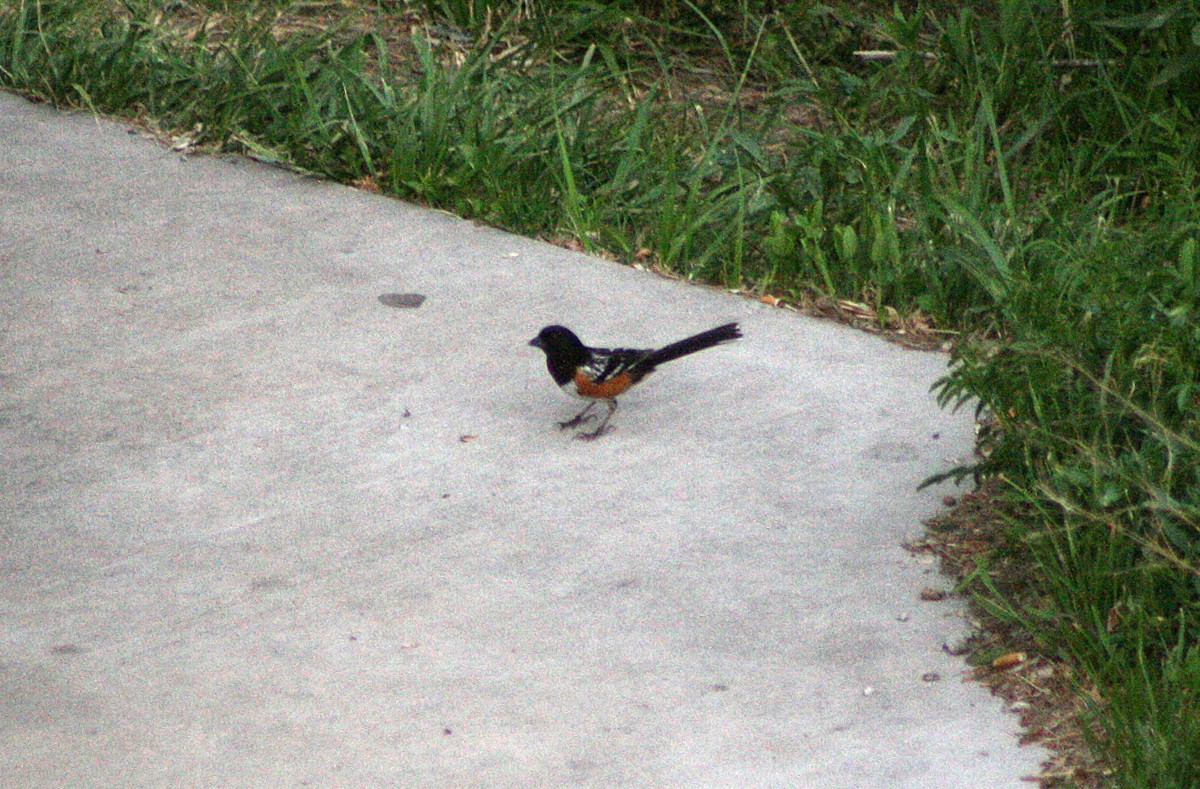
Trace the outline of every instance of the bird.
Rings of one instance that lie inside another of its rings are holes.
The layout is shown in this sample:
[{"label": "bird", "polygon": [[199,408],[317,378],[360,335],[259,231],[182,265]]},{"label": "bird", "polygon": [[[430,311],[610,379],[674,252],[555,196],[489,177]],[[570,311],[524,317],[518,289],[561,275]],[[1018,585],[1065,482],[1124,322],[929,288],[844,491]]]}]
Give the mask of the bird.
[{"label": "bird", "polygon": [[560,430],[575,427],[593,418],[589,414],[597,404],[604,403],[609,410],[595,430],[577,433],[575,438],[593,441],[606,431],[609,421],[617,409],[617,398],[663,363],[742,337],[738,324],[734,322],[719,326],[656,349],[599,348],[586,346],[571,329],[558,325],[550,325],[543,328],[528,344],[544,351],[548,370],[555,383],[568,394],[588,401],[588,405],[573,418],[559,424]]}]

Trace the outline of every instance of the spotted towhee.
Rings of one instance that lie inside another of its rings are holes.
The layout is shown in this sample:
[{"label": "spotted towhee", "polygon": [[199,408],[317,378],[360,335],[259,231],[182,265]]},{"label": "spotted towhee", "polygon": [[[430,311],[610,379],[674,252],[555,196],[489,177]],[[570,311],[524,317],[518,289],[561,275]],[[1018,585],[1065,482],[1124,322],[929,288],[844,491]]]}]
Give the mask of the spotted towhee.
[{"label": "spotted towhee", "polygon": [[594,440],[604,432],[609,420],[617,408],[616,397],[626,391],[661,364],[716,345],[734,340],[742,336],[737,323],[728,323],[658,349],[605,349],[585,346],[573,332],[563,326],[553,325],[543,328],[529,344],[542,349],[546,353],[548,369],[553,379],[566,393],[589,401],[588,405],[572,419],[558,424],[563,429],[574,427],[590,419],[589,413],[600,401],[607,405],[609,411],[595,430],[577,434],[577,439]]}]

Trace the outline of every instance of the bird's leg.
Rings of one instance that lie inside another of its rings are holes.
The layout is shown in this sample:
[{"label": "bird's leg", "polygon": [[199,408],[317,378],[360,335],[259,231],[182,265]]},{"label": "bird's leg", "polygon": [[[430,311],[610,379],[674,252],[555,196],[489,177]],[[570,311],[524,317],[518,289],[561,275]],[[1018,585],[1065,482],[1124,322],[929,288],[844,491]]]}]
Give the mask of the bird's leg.
[{"label": "bird's leg", "polygon": [[617,409],[618,405],[616,400],[612,399],[608,399],[603,401],[609,408],[608,412],[603,419],[601,423],[595,430],[588,432],[581,432],[576,434],[575,438],[582,440],[593,440],[597,438],[605,432],[609,421]]},{"label": "bird's leg", "polygon": [[577,426],[593,418],[587,414],[595,407],[597,401],[591,401],[584,409],[571,419],[563,422],[558,423],[559,427],[564,430],[573,427]]}]

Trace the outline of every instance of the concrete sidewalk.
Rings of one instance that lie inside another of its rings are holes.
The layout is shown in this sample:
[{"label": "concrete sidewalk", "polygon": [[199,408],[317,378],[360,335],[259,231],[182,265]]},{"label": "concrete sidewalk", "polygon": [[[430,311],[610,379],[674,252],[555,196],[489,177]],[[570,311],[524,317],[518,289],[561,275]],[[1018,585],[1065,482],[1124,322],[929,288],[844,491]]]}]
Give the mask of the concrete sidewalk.
[{"label": "concrete sidewalk", "polygon": [[[183,157],[114,124],[0,95],[0,787],[964,787],[1022,787],[1045,753],[1017,746],[1017,721],[940,648],[965,634],[959,604],[919,602],[921,587],[947,585],[930,564],[900,549],[947,492],[915,486],[972,451],[971,418],[939,411],[928,390],[947,360],[710,289],[690,286],[397,202],[233,158]],[[544,323],[563,322],[595,345],[655,346],[732,319],[742,322],[744,340],[669,364],[624,398],[610,434],[593,443],[574,441],[552,424],[577,410],[553,385],[530,339]],[[387,308],[377,296],[399,291],[428,297],[417,309]]]}]

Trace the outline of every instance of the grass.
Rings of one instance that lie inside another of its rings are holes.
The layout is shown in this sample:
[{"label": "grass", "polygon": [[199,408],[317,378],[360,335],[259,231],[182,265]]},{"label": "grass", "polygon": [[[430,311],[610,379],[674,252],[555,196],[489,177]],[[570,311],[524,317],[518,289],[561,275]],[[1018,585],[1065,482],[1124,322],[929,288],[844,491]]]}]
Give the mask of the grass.
[{"label": "grass", "polygon": [[[970,585],[990,612],[1042,656],[1074,667],[1082,724],[1114,787],[1200,786],[1200,374],[1200,16],[1193,4],[1073,3],[901,4],[592,0],[271,1],[7,0],[0,7],[0,83],[61,105],[138,118],[202,148],[239,151],[664,271],[795,302],[846,310],[882,329],[936,328],[935,338],[954,337],[953,368],[938,389],[946,405],[973,400],[991,425],[979,464],[962,471],[995,484],[994,511],[1007,519],[993,550],[1020,565],[1031,586],[1017,595],[999,580],[994,560],[977,562]],[[881,60],[855,57],[855,49],[888,51]],[[1065,772],[1046,783],[1084,781]]]}]

